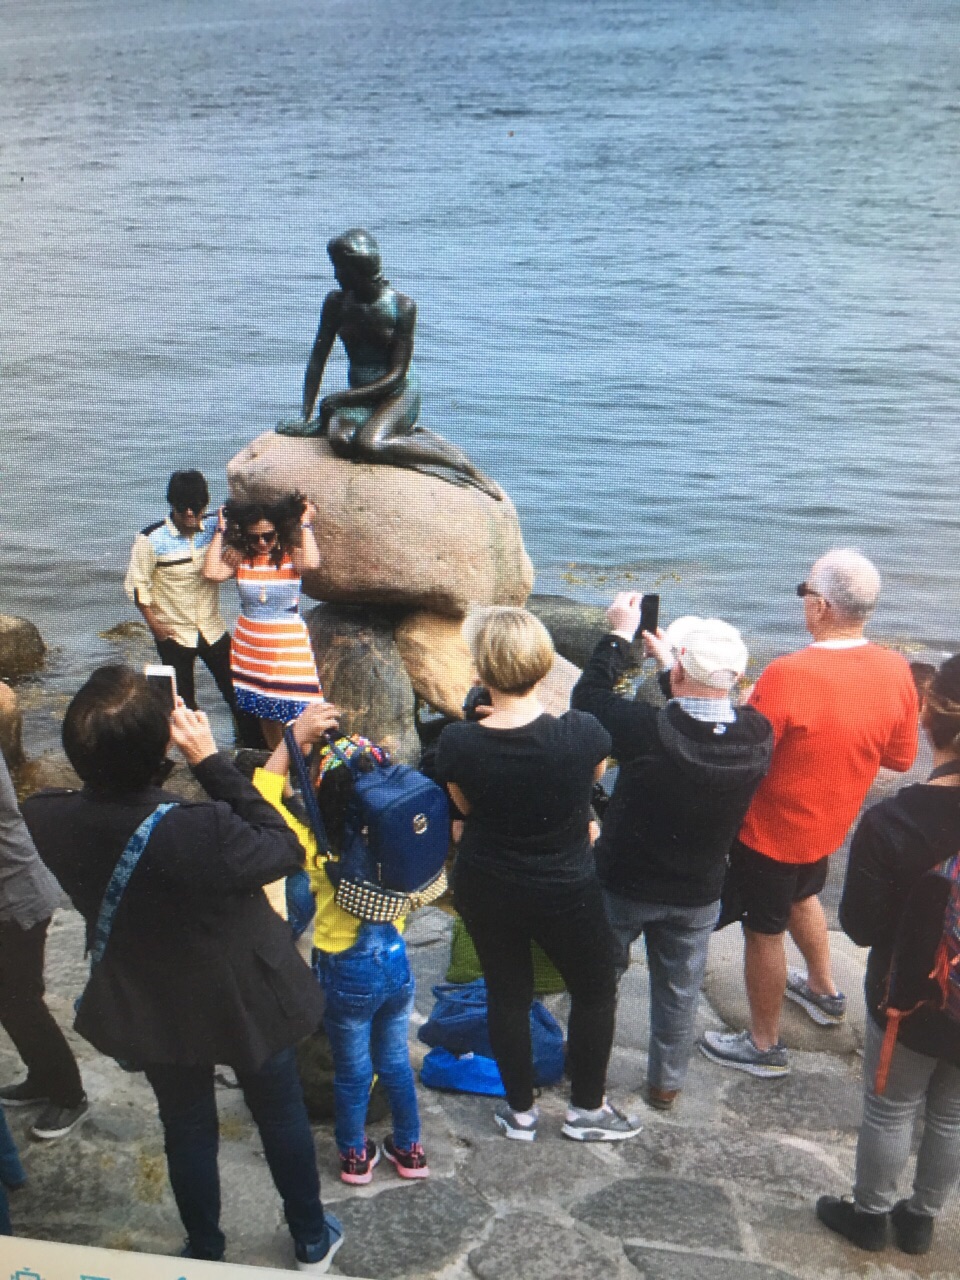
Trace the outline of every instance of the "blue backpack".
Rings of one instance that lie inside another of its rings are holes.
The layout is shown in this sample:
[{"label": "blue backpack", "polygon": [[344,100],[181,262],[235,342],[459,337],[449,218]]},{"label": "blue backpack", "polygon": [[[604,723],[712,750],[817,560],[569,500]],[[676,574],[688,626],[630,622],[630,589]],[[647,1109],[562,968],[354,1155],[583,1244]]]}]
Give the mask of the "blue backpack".
[{"label": "blue backpack", "polygon": [[[335,888],[337,905],[362,919],[385,923],[440,897],[447,887],[444,865],[449,851],[449,807],[444,789],[410,766],[377,761],[369,751],[348,756],[328,737],[329,746],[352,775],[353,787],[347,810],[339,859],[329,858],[324,866]],[[303,755],[288,729],[284,738],[300,783],[304,804],[320,850],[330,853],[330,844]]]}]

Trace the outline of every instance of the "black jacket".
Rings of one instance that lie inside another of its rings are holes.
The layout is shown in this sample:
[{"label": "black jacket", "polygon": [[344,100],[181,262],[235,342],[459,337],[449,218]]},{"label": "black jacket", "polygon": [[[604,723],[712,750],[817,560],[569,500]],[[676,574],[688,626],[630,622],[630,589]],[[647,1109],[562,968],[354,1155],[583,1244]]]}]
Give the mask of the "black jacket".
[{"label": "black jacket", "polygon": [[[261,886],[301,868],[300,843],[279,814],[227,760],[214,755],[193,770],[213,802],[181,802],[158,823],[122,897],[102,962],[94,968],[76,1019],[76,1030],[103,1053],[140,1065],[226,1063],[240,1070],[255,1070],[272,1055],[316,1030],[322,1014],[322,997],[312,973],[296,951],[289,927],[269,906]],[[112,800],[86,791],[45,791],[24,802],[23,813],[39,852],[86,921],[89,946],[104,893],[115,864],[133,831],[158,804],[178,798],[155,787]]]},{"label": "black jacket", "polygon": [[[903,788],[898,794],[876,804],[863,815],[853,837],[839,914],[841,927],[858,946],[870,946],[865,982],[865,995],[869,1014],[882,1029],[886,1018],[880,1012],[895,947],[899,980],[895,1004],[904,1008],[937,993],[936,985],[926,980],[941,936],[948,893],[947,881],[923,875],[960,850],[960,788],[918,784]],[[960,1024],[933,1008],[925,1006],[901,1022],[898,1040],[910,1050],[960,1066]]]},{"label": "black jacket", "polygon": [[659,710],[644,702],[628,701],[614,692],[614,687],[629,666],[629,644],[610,634],[599,642],[571,696],[571,705],[594,714],[611,735],[619,772],[596,851],[599,875],[607,889],[639,901],[682,906],[703,906],[720,899],[728,853],[756,788],[769,767],[773,746],[772,728],[764,716],[749,707],[737,709],[735,722],[722,726],[692,718],[674,701]]}]

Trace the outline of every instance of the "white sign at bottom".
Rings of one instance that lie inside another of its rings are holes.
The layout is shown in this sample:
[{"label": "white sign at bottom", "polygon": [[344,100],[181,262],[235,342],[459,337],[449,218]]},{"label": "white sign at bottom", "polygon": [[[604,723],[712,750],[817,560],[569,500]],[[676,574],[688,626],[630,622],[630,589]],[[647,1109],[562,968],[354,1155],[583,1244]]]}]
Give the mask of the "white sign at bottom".
[{"label": "white sign at bottom", "polygon": [[0,1280],[267,1280],[291,1275],[292,1268],[288,1270],[207,1262],[165,1256],[78,1246],[16,1237],[0,1236]]}]

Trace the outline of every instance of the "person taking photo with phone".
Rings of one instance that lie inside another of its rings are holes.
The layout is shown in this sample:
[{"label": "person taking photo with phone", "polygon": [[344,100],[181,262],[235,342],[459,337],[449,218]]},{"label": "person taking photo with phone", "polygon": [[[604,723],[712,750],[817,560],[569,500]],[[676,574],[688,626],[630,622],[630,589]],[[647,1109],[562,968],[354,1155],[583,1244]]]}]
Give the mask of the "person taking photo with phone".
[{"label": "person taking photo with phone", "polygon": [[679,618],[666,631],[642,632],[645,649],[665,672],[669,702],[661,710],[643,701],[629,701],[614,690],[631,664],[631,646],[641,624],[641,595],[620,592],[606,613],[612,630],[599,641],[571,696],[571,706],[591,712],[611,735],[619,772],[595,852],[607,913],[617,942],[619,975],[628,969],[631,944],[643,934],[650,976],[650,1038],[645,1099],[654,1109],[671,1110],[682,1089],[695,1039],[695,1018],[711,934],[718,918],[728,852],[755,790],[770,765],[773,745],[772,726],[758,711],[732,706],[731,693],[749,658],[739,631],[719,619]]},{"label": "person taking photo with phone", "polygon": [[[224,1257],[218,1165],[218,1122],[214,1088],[215,1063],[232,1067],[260,1133],[265,1159],[282,1202],[300,1272],[323,1274],[343,1239],[339,1222],[322,1210],[314,1145],[296,1065],[295,1046],[318,1027],[324,1003],[311,971],[296,950],[289,927],[271,907],[262,887],[302,867],[301,845],[281,816],[217,749],[205,715],[179,704],[171,715],[144,676],[125,666],[107,666],[96,670],[67,707],[62,732],[64,750],[84,784],[82,791],[43,791],[24,802],[23,814],[37,849],[84,919],[92,967],[74,1028],[101,1052],[145,1074],[157,1098],[170,1180],[187,1237],[183,1256],[218,1261]],[[178,747],[210,801],[189,803],[162,789],[170,743]],[[333,708],[323,708],[329,728],[337,723]]]}]

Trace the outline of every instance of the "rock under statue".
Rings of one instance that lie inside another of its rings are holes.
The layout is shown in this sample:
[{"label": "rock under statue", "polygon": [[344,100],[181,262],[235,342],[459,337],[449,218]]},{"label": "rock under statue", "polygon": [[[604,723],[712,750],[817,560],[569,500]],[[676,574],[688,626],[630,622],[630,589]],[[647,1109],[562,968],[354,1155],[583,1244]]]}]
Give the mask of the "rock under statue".
[{"label": "rock under statue", "polygon": [[[364,230],[353,229],[329,241],[327,249],[339,287],[326,295],[322,308],[319,326],[304,378],[302,419],[279,423],[277,433],[294,436],[328,436],[333,453],[353,460],[404,467],[435,475],[450,482],[475,486],[499,501],[503,491],[477,468],[464,452],[438,435],[417,425],[421,402],[419,380],[412,361],[417,306],[412,299],[395,291],[382,275],[380,251],[374,238]],[[316,419],[313,414],[326,365],[336,337],[340,338],[348,357],[348,388],[322,397]]]}]

